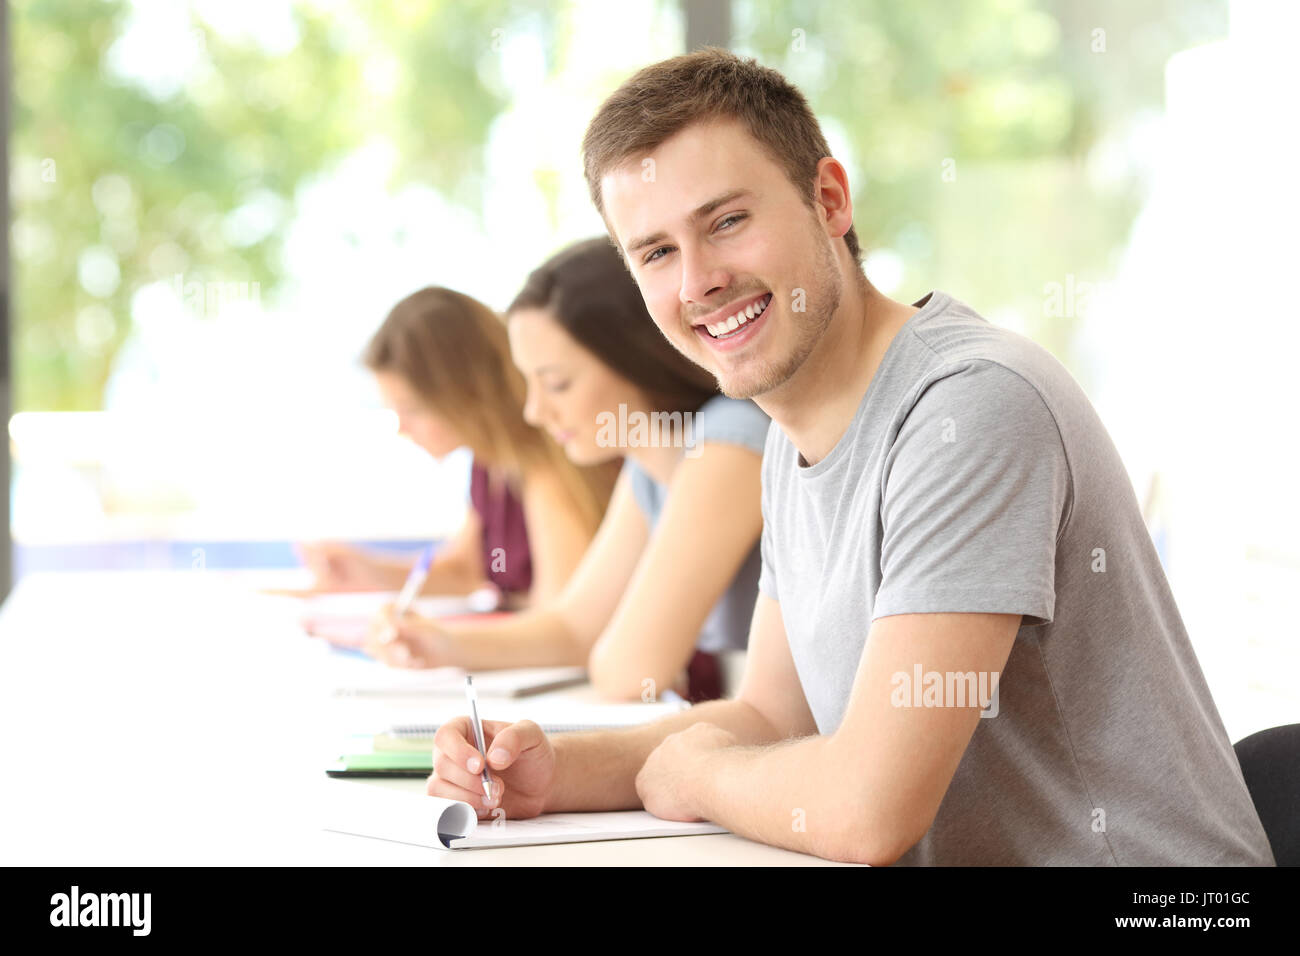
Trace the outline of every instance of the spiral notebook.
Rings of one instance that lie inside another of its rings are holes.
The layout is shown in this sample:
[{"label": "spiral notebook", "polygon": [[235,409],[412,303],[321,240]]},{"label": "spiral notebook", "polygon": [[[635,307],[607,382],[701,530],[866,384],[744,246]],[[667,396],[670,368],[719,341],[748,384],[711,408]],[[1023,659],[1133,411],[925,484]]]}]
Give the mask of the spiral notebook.
[{"label": "spiral notebook", "polygon": [[[540,724],[545,733],[577,732],[635,727],[690,708],[690,704],[675,695],[671,698],[652,702],[592,702],[549,698],[517,704],[491,703],[491,710],[483,710],[484,719],[502,719],[509,720],[530,719]],[[412,723],[394,724],[387,729],[387,736],[396,740],[422,740],[434,738],[440,723],[431,721],[427,723]],[[477,688],[480,678],[476,673],[474,682]],[[483,672],[486,678],[493,672]]]},{"label": "spiral notebook", "polygon": [[708,822],[681,822],[660,819],[645,811],[627,811],[545,814],[531,819],[517,820],[500,819],[481,821],[468,803],[429,796],[419,791],[393,789],[359,782],[330,780],[324,804],[322,829],[444,850],[491,848],[726,833],[727,829]]}]

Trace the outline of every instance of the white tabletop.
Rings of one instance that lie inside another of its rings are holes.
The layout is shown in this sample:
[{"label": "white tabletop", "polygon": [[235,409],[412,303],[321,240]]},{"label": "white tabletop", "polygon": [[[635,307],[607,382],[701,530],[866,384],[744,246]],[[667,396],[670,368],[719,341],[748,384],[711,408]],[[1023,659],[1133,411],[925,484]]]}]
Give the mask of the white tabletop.
[{"label": "white tabletop", "polygon": [[[92,866],[219,865],[830,865],[825,861],[725,834],[449,852],[323,831],[319,809],[324,765],[335,756],[344,734],[374,731],[396,721],[439,719],[438,704],[412,699],[333,697],[324,674],[329,652],[298,629],[296,602],[252,590],[271,578],[247,572],[194,571],[39,574],[22,579],[0,612],[0,862],[9,865]],[[421,789],[422,780],[397,783]]]}]

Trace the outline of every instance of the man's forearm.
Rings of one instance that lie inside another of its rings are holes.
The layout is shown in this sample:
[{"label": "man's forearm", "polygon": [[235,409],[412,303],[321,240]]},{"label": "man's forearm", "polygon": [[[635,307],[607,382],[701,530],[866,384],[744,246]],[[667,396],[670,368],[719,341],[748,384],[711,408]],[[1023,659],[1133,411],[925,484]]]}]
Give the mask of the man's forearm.
[{"label": "man's forearm", "polygon": [[702,816],[747,839],[844,862],[891,863],[897,857],[895,835],[882,819],[861,798],[862,791],[844,786],[844,776],[853,772],[841,766],[835,755],[832,737],[815,735],[770,746],[735,746],[704,754],[693,784],[693,805]]},{"label": "man's forearm", "polygon": [[703,720],[727,729],[743,744],[755,745],[775,742],[781,738],[774,727],[753,706],[738,700],[708,702],[639,727],[620,730],[555,735],[552,739],[557,759],[555,784],[546,805],[546,812],[565,812],[640,809],[642,805],[636,791],[635,780],[648,755],[668,736]]}]

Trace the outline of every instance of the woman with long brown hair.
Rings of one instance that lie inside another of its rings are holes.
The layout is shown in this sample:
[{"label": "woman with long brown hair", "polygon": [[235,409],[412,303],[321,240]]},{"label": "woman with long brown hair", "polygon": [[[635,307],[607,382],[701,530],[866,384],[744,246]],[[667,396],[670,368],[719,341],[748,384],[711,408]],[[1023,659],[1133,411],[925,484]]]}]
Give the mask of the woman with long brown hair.
[{"label": "woman with long brown hair", "polygon": [[[467,594],[491,583],[513,605],[548,601],[559,594],[588,546],[605,510],[617,465],[591,468],[576,467],[546,433],[524,420],[525,382],[511,360],[506,328],[496,313],[470,296],[439,286],[420,290],[397,303],[370,341],[363,355],[387,406],[397,414],[399,432],[437,459],[462,446],[472,450],[471,509],[459,533],[434,556],[423,590],[426,594]],[[399,589],[411,567],[411,560],[385,557],[340,544],[305,545],[303,553],[321,588],[341,590]]]},{"label": "woman with long brown hair", "polygon": [[[575,575],[557,598],[504,620],[441,622],[387,614],[376,621],[370,651],[392,663],[424,667],[452,665],[473,669],[585,663],[592,682],[605,697],[647,699],[673,688],[697,700],[720,696],[719,652],[744,648],[756,598],[761,527],[760,465],[769,420],[753,403],[721,396],[711,375],[679,355],[653,324],[637,287],[608,238],[572,245],[535,270],[506,313],[512,354],[528,383],[526,418],[548,430],[574,463],[592,466],[625,458],[603,523]],[[395,627],[398,639],[386,644],[378,638]]]}]

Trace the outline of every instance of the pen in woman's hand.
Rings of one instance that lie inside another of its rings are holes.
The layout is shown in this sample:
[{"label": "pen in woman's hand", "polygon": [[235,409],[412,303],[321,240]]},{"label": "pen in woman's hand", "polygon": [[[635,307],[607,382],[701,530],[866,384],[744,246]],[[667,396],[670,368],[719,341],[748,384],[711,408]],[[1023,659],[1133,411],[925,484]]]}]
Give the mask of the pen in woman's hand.
[{"label": "pen in woman's hand", "polygon": [[[410,572],[394,606],[394,618],[399,619],[405,615],[427,579],[435,547],[431,544],[422,551]],[[381,644],[389,644],[397,637],[396,627],[390,627],[380,636]]]}]

